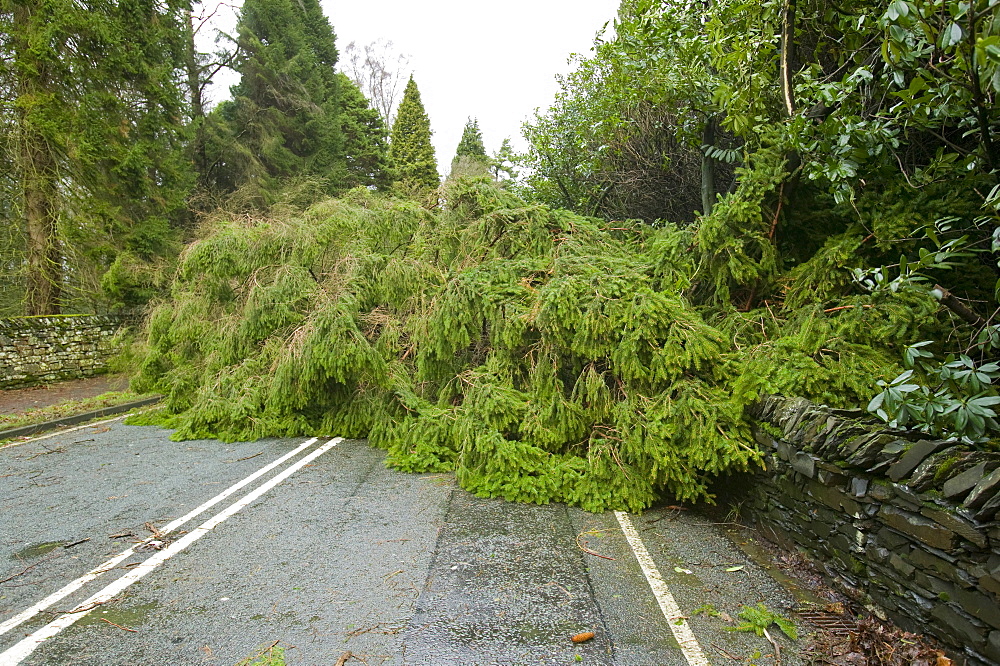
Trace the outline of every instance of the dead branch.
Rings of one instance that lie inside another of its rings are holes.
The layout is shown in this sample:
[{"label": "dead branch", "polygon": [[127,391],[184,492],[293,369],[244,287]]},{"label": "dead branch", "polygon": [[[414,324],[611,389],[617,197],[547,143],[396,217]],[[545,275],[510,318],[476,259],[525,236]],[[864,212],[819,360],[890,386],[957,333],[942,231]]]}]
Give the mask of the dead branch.
[{"label": "dead branch", "polygon": [[934,284],[933,290],[941,294],[938,299],[942,304],[953,312],[966,322],[977,327],[982,327],[986,325],[986,321],[962,302],[948,290],[938,284]]},{"label": "dead branch", "polygon": [[53,552],[52,554],[45,558],[27,566],[19,572],[1,580],[0,579],[0,584],[3,584],[23,575],[27,573],[39,565],[54,558],[57,552]]},{"label": "dead branch", "polygon": [[858,306],[856,305],[848,305],[842,306],[826,309],[822,312],[826,313],[830,313],[843,310],[852,309],[856,307],[861,307],[865,309],[869,309],[875,306],[868,304]]},{"label": "dead branch", "polygon": [[125,631],[137,633],[137,630],[120,625],[105,618],[99,618],[103,621],[109,624]]}]

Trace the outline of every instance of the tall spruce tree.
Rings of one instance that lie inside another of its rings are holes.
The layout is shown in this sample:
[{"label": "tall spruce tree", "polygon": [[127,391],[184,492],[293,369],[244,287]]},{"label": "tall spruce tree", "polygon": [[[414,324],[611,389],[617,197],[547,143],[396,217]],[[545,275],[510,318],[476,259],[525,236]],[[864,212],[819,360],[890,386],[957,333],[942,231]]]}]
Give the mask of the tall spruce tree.
[{"label": "tall spruce tree", "polygon": [[[231,187],[249,186],[265,199],[287,179],[304,176],[325,179],[329,191],[341,185],[335,181],[345,173],[343,141],[338,113],[339,80],[334,69],[338,57],[334,32],[316,0],[247,0],[242,7],[238,28],[239,55],[235,68],[241,75],[241,82],[232,88],[233,101],[220,106],[219,113],[229,126],[229,131],[215,136],[216,167],[229,174],[215,177],[215,181]],[[226,145],[231,138],[236,145]]]},{"label": "tall spruce tree", "polygon": [[386,132],[384,123],[380,112],[372,106],[357,85],[345,74],[338,74],[340,89],[340,129],[344,139],[345,165],[345,173],[342,180],[345,187],[384,187],[388,184]]},{"label": "tall spruce tree", "polygon": [[480,128],[476,119],[469,118],[463,130],[463,134],[456,150],[456,154],[451,163],[451,170],[449,178],[453,179],[465,176],[490,176],[490,159],[486,152]]},{"label": "tall spruce tree", "polygon": [[21,2],[1,1],[0,6],[0,56],[8,65],[0,69],[0,87],[14,103],[0,107],[5,118],[0,127],[15,136],[12,159],[17,185],[11,208],[17,210],[24,239],[24,310],[29,314],[56,314],[65,302],[84,294],[91,307],[101,307],[100,283],[111,265],[125,255],[132,266],[129,283],[108,283],[121,303],[130,300],[142,267],[172,247],[172,226],[182,205],[189,181],[183,155],[183,99],[176,77],[182,50],[183,3],[123,0],[113,3],[26,0]]},{"label": "tall spruce tree", "polygon": [[462,137],[456,151],[456,158],[465,157],[478,158],[485,162],[488,158],[484,144],[482,134],[477,119],[469,118],[464,128]]},{"label": "tall spruce tree", "polygon": [[408,82],[392,128],[389,152],[390,165],[394,180],[419,186],[437,187],[439,183],[436,160],[431,140],[432,133],[429,119],[424,109],[416,83],[411,76]]}]

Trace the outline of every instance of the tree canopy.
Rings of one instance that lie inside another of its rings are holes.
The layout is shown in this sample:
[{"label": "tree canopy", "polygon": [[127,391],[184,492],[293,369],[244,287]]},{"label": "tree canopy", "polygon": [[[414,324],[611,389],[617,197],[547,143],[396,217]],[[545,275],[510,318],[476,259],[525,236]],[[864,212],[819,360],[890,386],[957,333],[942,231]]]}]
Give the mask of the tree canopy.
[{"label": "tree canopy", "polygon": [[339,119],[339,81],[335,69],[338,55],[333,31],[316,0],[248,0],[242,6],[238,28],[238,55],[234,68],[242,75],[240,81],[232,90],[232,100],[221,107],[219,112],[230,128],[229,136],[235,145],[226,149],[238,151],[243,158],[240,173],[232,178],[233,185],[273,189],[273,181],[295,177],[310,176],[328,180],[331,192],[345,173],[344,148]]},{"label": "tree canopy", "polygon": [[[0,50],[7,65],[0,69],[0,88],[13,103],[0,106],[7,161],[14,176],[5,190],[9,197],[2,207],[24,244],[2,259],[7,279],[23,285],[24,310],[32,315],[57,312],[63,307],[107,307],[110,303],[135,304],[145,291],[141,267],[170,252],[177,238],[172,227],[179,223],[190,176],[184,164],[184,101],[174,73],[182,60],[183,7],[179,4],[125,0],[115,3],[29,2],[0,4]],[[128,279],[117,279],[116,261],[130,264]]]},{"label": "tree canopy", "polygon": [[[773,336],[808,319],[892,316],[890,327],[907,331],[912,314],[932,309],[940,327],[911,332],[894,342],[901,365],[869,406],[887,420],[981,439],[996,426],[990,406],[1000,401],[993,390],[998,278],[996,260],[984,254],[996,250],[997,204],[996,136],[1000,119],[995,102],[1000,86],[1000,30],[995,3],[884,0],[837,4],[788,0],[750,4],[728,0],[707,3],[623,1],[612,40],[597,40],[595,56],[579,60],[577,71],[565,78],[555,105],[527,125],[530,196],[582,212],[689,226],[701,264],[682,289],[692,303],[730,321],[761,320],[761,335],[747,345],[751,355],[788,353]],[[763,390],[788,390],[764,378]],[[978,380],[964,380],[971,368]]]}]

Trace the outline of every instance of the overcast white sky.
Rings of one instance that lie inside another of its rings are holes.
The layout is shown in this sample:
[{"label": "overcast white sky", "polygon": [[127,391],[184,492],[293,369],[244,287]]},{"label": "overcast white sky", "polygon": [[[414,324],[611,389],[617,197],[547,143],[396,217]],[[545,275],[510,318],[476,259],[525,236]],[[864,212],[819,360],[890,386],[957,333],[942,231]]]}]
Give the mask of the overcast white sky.
[{"label": "overcast white sky", "polygon": [[[485,2],[473,0],[382,0],[375,2],[352,0],[320,0],[333,27],[341,50],[351,41],[363,44],[382,39],[392,40],[397,51],[410,55],[410,64],[431,123],[439,170],[446,173],[468,117],[478,118],[488,152],[496,151],[505,137],[510,137],[517,148],[524,148],[519,126],[538,107],[548,107],[557,89],[555,74],[569,72],[567,61],[571,53],[589,53],[596,32],[615,18],[619,0],[513,0]],[[235,21],[233,9],[220,8],[218,26],[231,31]],[[237,80],[231,77],[210,94],[215,102],[228,97],[228,86]]]}]

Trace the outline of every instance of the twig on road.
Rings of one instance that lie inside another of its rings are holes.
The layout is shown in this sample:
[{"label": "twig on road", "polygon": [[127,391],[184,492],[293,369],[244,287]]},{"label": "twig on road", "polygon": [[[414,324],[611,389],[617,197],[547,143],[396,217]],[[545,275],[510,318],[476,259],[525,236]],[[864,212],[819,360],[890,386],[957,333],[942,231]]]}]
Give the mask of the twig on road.
[{"label": "twig on road", "polygon": [[135,629],[130,628],[120,625],[105,618],[99,618],[103,621],[109,624],[125,631],[137,633],[138,631]]},{"label": "twig on road", "polygon": [[91,540],[90,536],[86,538],[82,539],[69,543],[64,544],[63,547],[64,549],[68,549]]},{"label": "twig on road", "polygon": [[348,659],[349,659],[353,656],[352,652],[348,651],[342,654],[337,661],[334,666],[344,666]]},{"label": "twig on road", "polygon": [[540,587],[557,586],[561,591],[565,593],[569,599],[563,604],[570,602],[568,601],[574,599],[574,596],[564,587],[556,582],[553,581],[545,584]]},{"label": "twig on road", "polygon": [[234,460],[225,462],[230,463],[249,460],[260,456],[264,454],[264,451],[259,452],[259,453]]},{"label": "twig on road", "polygon": [[[260,657],[264,656],[266,653],[270,653],[281,643],[280,639],[268,645],[255,654],[242,660],[235,665],[238,666],[247,666],[255,661]],[[208,652],[208,656],[211,657],[211,650],[209,647]],[[205,652],[205,647],[201,649]],[[271,657],[271,654],[267,655]]]},{"label": "twig on road", "polygon": [[367,633],[373,632],[385,635],[392,635],[397,634],[401,631],[402,627],[397,626],[379,630],[379,628],[389,623],[377,623],[367,628],[353,630],[346,634],[348,638],[354,638]]},{"label": "twig on road", "polygon": [[[583,545],[579,539],[586,534],[595,534],[598,530],[589,530],[578,534],[576,538],[576,542],[578,546],[583,552],[601,558],[611,560],[616,560],[616,558],[614,557],[603,555],[592,550]],[[601,531],[607,531],[606,529]]]},{"label": "twig on road", "polygon": [[33,564],[27,566],[19,572],[0,580],[0,584],[6,583],[27,573],[39,565],[52,559],[58,556],[58,551],[53,551],[49,556],[36,562]]},{"label": "twig on road", "polygon": [[87,612],[101,606],[115,601],[119,601],[122,597],[116,597],[103,601],[97,601],[85,606],[66,611],[55,611],[50,613],[58,615],[64,614],[68,615]]},{"label": "twig on road", "polygon": [[711,646],[721,654],[726,657],[734,661],[742,662],[743,660],[717,645],[711,643]]},{"label": "twig on road", "polygon": [[151,522],[145,522],[144,527],[149,531],[150,531],[153,538],[159,540],[163,540],[163,535],[157,527]]},{"label": "twig on road", "polygon": [[765,627],[763,633],[764,637],[770,642],[774,649],[774,662],[775,666],[780,666],[781,662],[781,656],[780,647],[777,643],[772,637],[769,633]]},{"label": "twig on road", "polygon": [[39,456],[54,453],[65,453],[65,448],[61,446],[51,449],[42,444],[41,446],[45,449],[45,451],[39,452],[24,459],[25,460],[30,460]]}]

